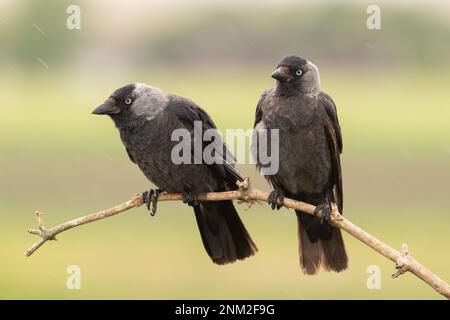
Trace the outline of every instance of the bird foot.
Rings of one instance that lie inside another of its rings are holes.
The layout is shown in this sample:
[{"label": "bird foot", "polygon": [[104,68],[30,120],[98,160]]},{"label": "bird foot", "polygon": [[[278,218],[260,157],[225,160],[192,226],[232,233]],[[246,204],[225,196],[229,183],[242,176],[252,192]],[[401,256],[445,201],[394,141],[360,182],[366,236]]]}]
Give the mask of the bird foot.
[{"label": "bird foot", "polygon": [[148,209],[150,212],[151,216],[155,216],[157,209],[157,203],[159,195],[163,192],[161,189],[150,189],[149,191],[145,191],[143,194],[143,199],[146,204]]},{"label": "bird foot", "polygon": [[318,213],[322,212],[321,221],[320,219],[321,224],[328,224],[331,214],[331,204],[326,202],[317,206],[316,207],[314,211],[314,215],[315,217]]},{"label": "bird foot", "polygon": [[190,206],[195,207],[199,205],[200,203],[197,199],[195,195],[193,193],[189,192],[183,192],[182,195],[183,199],[183,203],[187,203]]},{"label": "bird foot", "polygon": [[278,211],[283,205],[284,207],[284,194],[282,191],[278,190],[273,190],[269,195],[267,202],[269,203],[273,211],[276,208]]}]

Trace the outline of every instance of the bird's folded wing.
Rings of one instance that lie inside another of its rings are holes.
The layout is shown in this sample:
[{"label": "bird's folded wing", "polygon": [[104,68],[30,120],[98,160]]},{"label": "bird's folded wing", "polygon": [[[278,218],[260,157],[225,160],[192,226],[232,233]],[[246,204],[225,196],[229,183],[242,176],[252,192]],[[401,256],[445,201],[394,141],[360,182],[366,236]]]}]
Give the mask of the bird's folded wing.
[{"label": "bird's folded wing", "polygon": [[258,123],[262,121],[263,114],[262,107],[263,104],[267,96],[271,90],[271,89],[264,91],[261,95],[256,108],[255,116],[254,129]]},{"label": "bird's folded wing", "polygon": [[340,160],[340,156],[343,148],[341,131],[338,119],[336,107],[332,99],[325,93],[321,92],[318,97],[318,106],[324,109],[324,127],[331,156],[332,164],[332,177],[335,189],[335,200],[340,213],[343,214],[343,196],[342,177]]},{"label": "bird's folded wing", "polygon": [[[188,99],[176,96],[172,96],[166,110],[171,113],[171,116],[176,116],[178,120],[182,123],[184,127],[190,131],[193,136],[195,130],[194,123],[196,121],[200,121],[202,125],[202,132],[198,132],[202,138],[204,132],[209,129],[213,129],[217,130],[217,128],[213,121],[207,113],[192,101]],[[243,177],[237,170],[235,167],[235,159],[228,147],[223,141],[220,135],[215,135],[213,142],[209,141],[202,141],[202,150],[211,143],[214,143],[214,149],[218,153],[217,157],[221,157],[223,164],[218,164],[214,163],[208,166],[220,176],[226,180],[231,188],[236,189],[235,181],[243,181]]]},{"label": "bird's folded wing", "polygon": [[136,162],[132,155],[128,149],[129,148],[125,148],[128,155],[131,161],[136,164]]}]

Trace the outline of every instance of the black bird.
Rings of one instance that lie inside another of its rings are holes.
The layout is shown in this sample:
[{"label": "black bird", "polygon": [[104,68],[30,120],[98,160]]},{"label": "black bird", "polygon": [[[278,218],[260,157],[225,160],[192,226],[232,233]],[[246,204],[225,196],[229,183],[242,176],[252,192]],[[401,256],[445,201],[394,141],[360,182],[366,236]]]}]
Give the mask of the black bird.
[{"label": "black bird", "polygon": [[[110,115],[119,131],[121,139],[132,162],[136,163],[146,177],[160,189],[147,193],[147,204],[150,210],[150,194],[157,196],[161,191],[172,192],[181,192],[185,201],[194,208],[195,216],[204,246],[212,261],[217,264],[229,263],[254,255],[257,249],[236,211],[232,201],[204,202],[196,202],[196,195],[207,192],[218,192],[236,189],[236,180],[244,180],[232,163],[227,162],[207,164],[201,160],[198,165],[194,162],[177,164],[172,161],[172,149],[180,142],[172,140],[172,133],[177,129],[186,129],[189,135],[189,144],[194,145],[194,121],[201,121],[201,132],[217,128],[209,115],[192,101],[172,94],[167,94],[157,88],[138,83],[127,85],[117,90],[101,105],[94,110],[93,114]],[[218,154],[225,160],[228,149],[219,138],[214,142],[222,147],[223,152]],[[202,141],[201,146],[203,151],[207,144]],[[155,202],[152,209],[156,209]]]},{"label": "black bird", "polygon": [[[277,80],[276,87],[265,91],[258,102],[254,127],[256,136],[252,143],[254,153],[260,151],[261,146],[258,145],[258,137],[271,129],[279,129],[279,168],[277,173],[264,176],[275,189],[270,195],[269,202],[273,207],[279,209],[284,196],[312,204],[317,206],[316,213],[323,211],[322,221],[297,210],[300,265],[305,274],[316,274],[321,265],[327,270],[339,272],[347,268],[348,260],[340,230],[327,224],[331,210],[331,202],[335,202],[341,214],[343,213],[343,196],[340,157],[342,150],[342,137],[335,104],[329,95],[321,91],[318,68],[312,63],[298,56],[287,56],[280,62],[271,76]],[[266,165],[257,158],[257,165],[260,170]],[[274,149],[269,146],[269,151]]]}]

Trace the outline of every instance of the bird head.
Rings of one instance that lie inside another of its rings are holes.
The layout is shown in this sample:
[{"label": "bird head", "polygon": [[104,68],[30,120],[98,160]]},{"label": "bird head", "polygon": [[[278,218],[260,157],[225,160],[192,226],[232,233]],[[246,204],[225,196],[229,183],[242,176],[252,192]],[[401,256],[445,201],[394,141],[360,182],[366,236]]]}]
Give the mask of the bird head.
[{"label": "bird head", "polygon": [[112,116],[124,112],[130,108],[133,102],[136,98],[135,89],[135,84],[129,84],[114,91],[107,100],[104,101],[101,105],[94,109],[92,113],[98,115],[108,115]]},{"label": "bird head", "polygon": [[298,56],[287,56],[277,65],[276,70],[271,74],[272,78],[276,79],[278,87],[287,88],[298,89],[305,93],[315,93],[320,91],[320,80],[318,68],[311,62]]},{"label": "bird head", "polygon": [[141,83],[132,83],[124,86],[114,91],[106,101],[95,109],[94,109],[92,113],[98,115],[109,115],[113,120],[130,119],[140,117],[149,120],[155,118],[167,103],[167,95],[157,88]]}]

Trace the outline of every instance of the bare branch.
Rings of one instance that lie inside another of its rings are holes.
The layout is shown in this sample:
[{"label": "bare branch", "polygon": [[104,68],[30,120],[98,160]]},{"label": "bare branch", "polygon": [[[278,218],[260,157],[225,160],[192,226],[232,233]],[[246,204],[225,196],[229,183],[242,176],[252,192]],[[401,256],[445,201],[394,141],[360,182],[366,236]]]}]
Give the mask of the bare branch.
[{"label": "bare branch", "polygon": [[[412,256],[408,251],[407,245],[403,244],[401,253],[394,249],[363,230],[346,219],[338,212],[337,207],[333,204],[329,223],[345,231],[377,252],[394,262],[397,270],[392,277],[395,278],[408,271],[412,273],[432,287],[435,291],[449,299],[450,299],[450,286],[440,278],[422,265],[416,260]],[[141,195],[137,195],[126,202],[111,208],[74,219],[49,229],[46,229],[43,223],[43,213],[36,212],[38,223],[38,229],[27,230],[31,234],[40,235],[40,239],[24,252],[26,256],[30,256],[46,242],[49,240],[56,240],[55,236],[60,233],[75,227],[79,226],[115,215],[144,204],[144,202]],[[212,201],[237,200],[241,203],[245,202],[250,206],[258,201],[262,201],[267,202],[269,194],[265,192],[252,188],[249,178],[245,178],[244,182],[237,182],[239,190],[233,191],[208,193],[197,196],[197,201]],[[299,210],[307,214],[314,215],[315,206],[288,198],[284,198],[284,206],[289,209]],[[178,193],[161,193],[158,198],[158,202],[165,201],[175,201],[183,199],[182,194]],[[321,213],[317,213],[316,217],[321,219]]]}]

